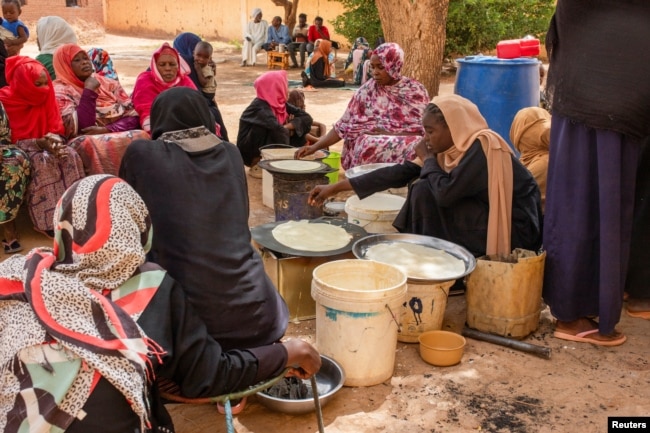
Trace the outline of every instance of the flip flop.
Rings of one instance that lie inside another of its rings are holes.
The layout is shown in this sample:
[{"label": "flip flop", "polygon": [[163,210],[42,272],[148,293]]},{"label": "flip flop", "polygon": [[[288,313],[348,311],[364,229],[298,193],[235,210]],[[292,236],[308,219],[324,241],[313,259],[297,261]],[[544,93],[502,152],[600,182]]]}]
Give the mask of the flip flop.
[{"label": "flip flop", "polygon": [[612,340],[600,340],[592,338],[587,338],[591,335],[596,334],[600,331],[597,329],[590,330],[575,334],[575,335],[560,331],[555,331],[553,334],[554,337],[561,339],[570,341],[579,342],[589,343],[600,346],[617,346],[623,344],[626,340],[626,336],[622,334],[617,338]]},{"label": "flip flop", "polygon": [[632,311],[628,309],[630,308],[625,308],[626,312],[628,316],[636,318],[642,318],[640,319],[650,320],[650,311]]}]

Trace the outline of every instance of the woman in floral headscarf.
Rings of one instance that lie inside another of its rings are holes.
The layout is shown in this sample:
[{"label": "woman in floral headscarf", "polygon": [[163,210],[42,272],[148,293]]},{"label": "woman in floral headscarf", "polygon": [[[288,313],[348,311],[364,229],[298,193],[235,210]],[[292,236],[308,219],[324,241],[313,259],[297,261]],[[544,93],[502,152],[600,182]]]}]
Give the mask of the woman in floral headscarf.
[{"label": "woman in floral headscarf", "polygon": [[343,139],[342,165],[345,169],[368,163],[389,162],[400,163],[412,159],[415,155],[413,147],[424,135],[421,123],[422,114],[429,100],[426,88],[418,81],[401,75],[404,53],[396,43],[386,43],[379,46],[373,53],[371,58],[372,78],[357,90],[343,115],[334,125],[333,129],[313,145],[301,147],[295,155],[300,158],[330,146]]},{"label": "woman in floral headscarf", "polygon": [[136,80],[131,97],[136,110],[140,118],[141,125],[143,130],[150,132],[150,115],[151,107],[156,97],[163,91],[173,87],[187,87],[198,90],[189,76],[190,70],[186,62],[182,59],[177,51],[166,42],[159,49],[155,51],[151,59],[150,66],[148,70],[139,74]]}]

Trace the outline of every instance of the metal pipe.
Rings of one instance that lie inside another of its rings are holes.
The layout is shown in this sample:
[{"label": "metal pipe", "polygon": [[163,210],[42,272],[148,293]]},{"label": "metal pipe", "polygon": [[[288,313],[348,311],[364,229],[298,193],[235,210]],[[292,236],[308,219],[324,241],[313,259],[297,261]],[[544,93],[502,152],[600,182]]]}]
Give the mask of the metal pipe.
[{"label": "metal pipe", "polygon": [[319,433],[325,433],[324,425],[321,406],[319,399],[319,392],[315,376],[314,374],[311,378],[312,395],[313,394],[317,418],[318,423]]},{"label": "metal pipe", "polygon": [[507,347],[535,355],[547,359],[551,359],[551,348],[540,346],[533,344],[500,336],[483,332],[465,327],[462,331],[463,336]]}]

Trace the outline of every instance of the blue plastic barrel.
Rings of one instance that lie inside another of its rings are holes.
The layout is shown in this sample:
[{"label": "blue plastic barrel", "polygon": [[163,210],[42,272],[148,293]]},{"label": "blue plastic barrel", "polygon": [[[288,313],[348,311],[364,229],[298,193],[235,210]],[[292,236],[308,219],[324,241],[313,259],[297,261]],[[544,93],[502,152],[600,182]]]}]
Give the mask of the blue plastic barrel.
[{"label": "blue plastic barrel", "polygon": [[510,127],[516,113],[522,108],[540,105],[539,74],[539,60],[532,58],[501,59],[491,56],[470,56],[463,59],[457,59],[458,65],[454,93],[464,97],[475,103],[486,120],[490,128],[499,134],[512,146],[509,137]]}]

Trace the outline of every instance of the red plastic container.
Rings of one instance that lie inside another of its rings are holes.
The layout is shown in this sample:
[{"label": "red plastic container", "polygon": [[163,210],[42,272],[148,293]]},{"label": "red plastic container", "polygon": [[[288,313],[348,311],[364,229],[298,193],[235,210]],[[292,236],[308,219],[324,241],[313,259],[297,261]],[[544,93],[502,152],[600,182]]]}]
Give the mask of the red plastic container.
[{"label": "red plastic container", "polygon": [[500,41],[497,45],[497,58],[508,59],[529,56],[537,56],[540,52],[540,43],[538,39],[534,38],[528,38],[524,39],[517,39]]}]

